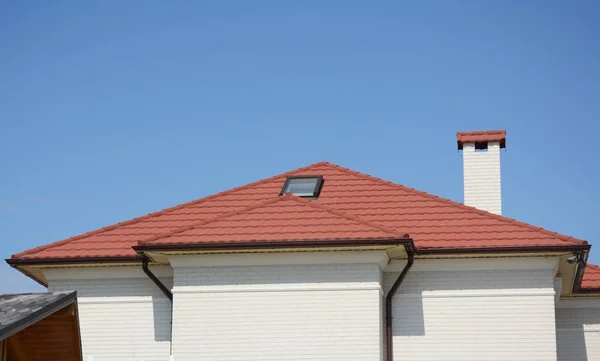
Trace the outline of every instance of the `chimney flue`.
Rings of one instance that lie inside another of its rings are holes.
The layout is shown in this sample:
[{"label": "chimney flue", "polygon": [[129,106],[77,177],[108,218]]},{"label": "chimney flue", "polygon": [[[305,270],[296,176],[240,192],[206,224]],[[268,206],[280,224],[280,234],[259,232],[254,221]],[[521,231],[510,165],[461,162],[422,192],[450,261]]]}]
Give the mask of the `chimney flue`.
[{"label": "chimney flue", "polygon": [[493,213],[498,214],[502,214],[501,189],[500,149],[506,147],[506,131],[501,130],[499,131],[487,131],[461,132],[457,133],[457,139],[458,149],[463,151],[464,204]]}]

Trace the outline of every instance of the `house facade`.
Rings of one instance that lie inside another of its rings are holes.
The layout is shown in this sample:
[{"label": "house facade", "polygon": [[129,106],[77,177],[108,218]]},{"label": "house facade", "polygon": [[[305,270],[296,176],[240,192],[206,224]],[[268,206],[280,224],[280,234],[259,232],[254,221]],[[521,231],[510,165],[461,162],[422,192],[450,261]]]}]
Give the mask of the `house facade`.
[{"label": "house facade", "polygon": [[591,246],[586,242],[501,216],[500,150],[506,146],[505,131],[457,133],[457,144],[463,153],[465,205],[325,162],[318,163],[151,214],[13,255],[7,262],[52,291],[77,291],[83,355],[96,361],[115,360],[460,360],[600,360],[600,268],[586,263]]}]

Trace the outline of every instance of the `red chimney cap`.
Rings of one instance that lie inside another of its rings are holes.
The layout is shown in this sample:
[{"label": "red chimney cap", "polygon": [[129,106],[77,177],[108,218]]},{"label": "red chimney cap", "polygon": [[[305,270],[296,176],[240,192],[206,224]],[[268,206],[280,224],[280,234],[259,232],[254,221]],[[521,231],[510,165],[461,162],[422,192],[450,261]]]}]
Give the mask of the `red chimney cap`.
[{"label": "red chimney cap", "polygon": [[500,148],[506,148],[506,130],[492,130],[490,131],[483,131],[461,132],[457,132],[457,139],[458,149],[462,151],[464,143],[477,143],[500,142]]}]

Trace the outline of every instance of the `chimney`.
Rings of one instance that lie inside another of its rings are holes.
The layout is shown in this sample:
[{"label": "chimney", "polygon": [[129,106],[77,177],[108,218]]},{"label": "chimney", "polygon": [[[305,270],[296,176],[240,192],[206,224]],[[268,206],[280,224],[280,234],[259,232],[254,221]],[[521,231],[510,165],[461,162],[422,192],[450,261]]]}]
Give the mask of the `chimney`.
[{"label": "chimney", "polygon": [[501,130],[499,131],[487,131],[461,132],[457,133],[457,139],[458,149],[463,151],[464,204],[493,213],[501,214],[501,181],[500,158],[500,149],[506,147],[506,131]]}]

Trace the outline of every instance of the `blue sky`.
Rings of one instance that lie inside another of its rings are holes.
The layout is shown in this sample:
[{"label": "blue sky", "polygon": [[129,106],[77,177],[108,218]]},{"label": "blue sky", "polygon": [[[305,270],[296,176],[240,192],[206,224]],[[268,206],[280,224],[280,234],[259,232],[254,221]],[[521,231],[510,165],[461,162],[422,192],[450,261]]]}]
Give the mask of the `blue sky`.
[{"label": "blue sky", "polygon": [[[0,256],[7,259],[12,253],[91,230],[318,161],[325,160],[462,202],[461,154],[456,151],[455,131],[505,128],[508,132],[507,148],[502,157],[504,215],[587,240],[594,245],[591,260],[600,264],[600,190],[600,152],[597,145],[600,114],[600,4],[595,1],[389,1],[371,2],[327,1],[143,1],[5,1],[0,6]],[[0,267],[0,292],[42,289],[3,263]]]}]

